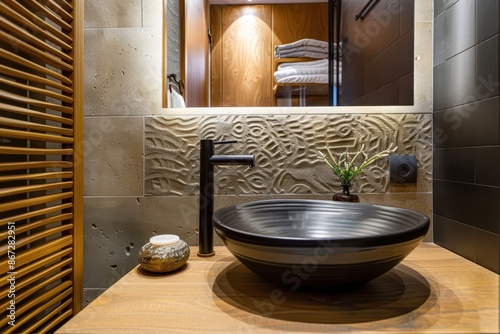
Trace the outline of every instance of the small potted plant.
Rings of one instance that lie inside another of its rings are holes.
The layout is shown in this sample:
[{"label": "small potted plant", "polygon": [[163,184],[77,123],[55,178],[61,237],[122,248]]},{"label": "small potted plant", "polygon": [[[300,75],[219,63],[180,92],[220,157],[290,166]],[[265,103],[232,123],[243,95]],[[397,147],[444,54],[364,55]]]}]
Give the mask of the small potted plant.
[{"label": "small potted plant", "polygon": [[[334,194],[333,200],[352,202],[358,202],[360,201],[358,196],[354,194],[350,194],[349,190],[351,182],[356,176],[363,172],[365,168],[380,158],[385,157],[396,151],[397,147],[392,148],[392,143],[388,148],[378,153],[371,157],[368,157],[364,150],[364,145],[362,145],[359,151],[355,153],[352,157],[348,152],[342,153],[337,161],[328,147],[325,147],[331,160],[319,150],[320,158],[325,161],[339,179],[343,188],[343,192]],[[357,159],[363,159],[359,166],[355,164]]]}]

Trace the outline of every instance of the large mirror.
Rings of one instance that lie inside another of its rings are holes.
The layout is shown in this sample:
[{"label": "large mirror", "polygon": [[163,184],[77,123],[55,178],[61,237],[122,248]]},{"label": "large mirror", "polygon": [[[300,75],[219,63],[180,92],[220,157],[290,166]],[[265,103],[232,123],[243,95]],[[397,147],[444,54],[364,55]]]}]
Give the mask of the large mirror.
[{"label": "large mirror", "polygon": [[[241,1],[215,0],[206,1],[192,0],[164,0],[164,48],[165,52],[164,73],[165,107],[239,107],[350,106],[382,106],[399,105],[410,106],[414,104],[414,54],[415,8],[414,1],[404,0],[305,0]],[[315,51],[327,45],[326,53],[320,54]]]}]

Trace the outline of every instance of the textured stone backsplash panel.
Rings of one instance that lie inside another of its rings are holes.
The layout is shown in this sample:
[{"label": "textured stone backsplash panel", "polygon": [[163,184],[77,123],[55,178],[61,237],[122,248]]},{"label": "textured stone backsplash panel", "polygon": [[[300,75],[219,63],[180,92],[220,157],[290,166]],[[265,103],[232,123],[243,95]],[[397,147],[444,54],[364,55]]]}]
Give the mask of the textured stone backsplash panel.
[{"label": "textured stone backsplash panel", "polygon": [[166,117],[145,117],[145,194],[155,196],[188,196],[198,194],[199,156],[199,139],[238,140],[237,144],[216,146],[216,154],[255,154],[255,167],[237,166],[216,166],[216,193],[220,195],[287,194],[328,194],[339,190],[338,181],[323,161],[319,160],[317,151],[329,145],[337,155],[345,151],[355,152],[364,144],[368,155],[372,155],[393,143],[398,146],[397,155],[416,155],[419,166],[417,184],[389,186],[388,158],[381,159],[365,170],[364,174],[357,177],[353,185],[353,191],[362,193],[401,192],[431,192],[432,123],[430,114],[341,114],[337,115],[241,115]]}]

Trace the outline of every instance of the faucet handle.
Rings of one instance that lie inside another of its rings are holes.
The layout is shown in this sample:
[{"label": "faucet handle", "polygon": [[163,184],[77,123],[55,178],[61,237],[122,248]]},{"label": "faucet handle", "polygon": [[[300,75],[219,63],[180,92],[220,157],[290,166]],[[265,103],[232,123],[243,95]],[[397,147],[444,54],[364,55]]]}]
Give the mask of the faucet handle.
[{"label": "faucet handle", "polygon": [[227,141],[221,141],[215,142],[212,144],[216,145],[223,144],[228,144],[237,143],[237,140],[225,140]]}]

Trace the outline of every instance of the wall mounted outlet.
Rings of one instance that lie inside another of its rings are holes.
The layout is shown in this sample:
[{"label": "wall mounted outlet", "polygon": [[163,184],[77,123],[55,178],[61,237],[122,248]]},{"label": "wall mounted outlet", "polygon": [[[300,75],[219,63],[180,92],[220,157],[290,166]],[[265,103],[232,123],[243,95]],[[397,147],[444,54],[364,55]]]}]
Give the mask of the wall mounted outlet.
[{"label": "wall mounted outlet", "polygon": [[415,156],[389,156],[390,174],[390,183],[417,183],[417,161]]}]

